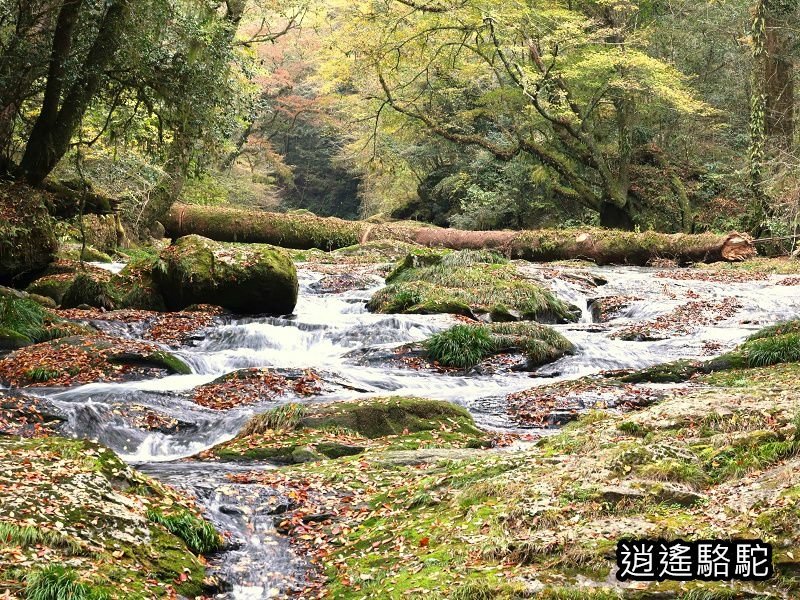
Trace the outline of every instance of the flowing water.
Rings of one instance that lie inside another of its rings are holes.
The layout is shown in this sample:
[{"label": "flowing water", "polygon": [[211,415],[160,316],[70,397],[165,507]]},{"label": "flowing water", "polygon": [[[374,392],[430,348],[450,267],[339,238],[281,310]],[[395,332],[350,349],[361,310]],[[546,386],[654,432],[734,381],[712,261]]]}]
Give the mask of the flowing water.
[{"label": "flowing water", "polygon": [[[742,284],[658,278],[652,269],[621,267],[576,270],[526,265],[520,269],[548,284],[559,296],[584,310],[580,323],[555,326],[576,345],[576,353],[543,368],[536,374],[513,372],[491,374],[447,375],[364,359],[365,350],[373,353],[421,340],[455,323],[450,316],[377,315],[366,312],[365,303],[383,282],[375,276],[373,288],[339,293],[321,293],[315,285],[324,275],[300,268],[301,294],[294,316],[238,319],[219,322],[176,353],[192,367],[192,375],[113,384],[92,384],[73,389],[44,392],[66,420],[67,433],[100,441],[118,452],[124,459],[168,483],[194,494],[218,527],[232,534],[233,548],[216,559],[215,568],[232,587],[218,598],[246,600],[285,596],[303,581],[304,560],[294,555],[286,539],[276,533],[273,522],[282,502],[269,488],[231,484],[225,476],[237,470],[252,470],[254,466],[179,461],[234,437],[250,416],[277,405],[275,401],[224,411],[209,410],[191,402],[185,392],[235,370],[248,367],[316,369],[328,381],[337,381],[336,391],[312,399],[316,402],[380,395],[414,395],[451,401],[466,406],[484,427],[503,430],[521,429],[505,409],[505,397],[510,393],[559,380],[574,379],[604,370],[640,368],[681,358],[701,358],[730,349],[758,327],[797,316],[800,300],[795,287],[780,285],[782,276]],[[696,312],[720,302],[734,303],[736,310],[724,318],[710,319],[668,339],[657,341],[624,341],[613,337],[614,332],[667,314],[691,301]],[[593,299],[608,296],[637,297],[609,323],[592,323],[590,306]],[[174,420],[178,426],[162,431],[139,429],[120,407],[141,406]],[[136,337],[136,328],[120,327],[115,333]],[[589,285],[592,275],[607,280],[607,285]]]}]

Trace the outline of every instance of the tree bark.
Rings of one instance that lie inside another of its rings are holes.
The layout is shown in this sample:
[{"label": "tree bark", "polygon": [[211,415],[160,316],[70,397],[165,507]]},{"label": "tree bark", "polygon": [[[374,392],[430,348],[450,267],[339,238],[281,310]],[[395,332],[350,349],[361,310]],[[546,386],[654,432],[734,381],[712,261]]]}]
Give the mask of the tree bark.
[{"label": "tree bark", "polygon": [[542,262],[570,259],[587,259],[599,264],[619,264],[646,265],[657,259],[669,259],[681,264],[700,262],[738,261],[757,255],[752,239],[746,235],[735,233],[721,235],[708,233],[698,235],[624,232],[599,229],[573,230],[493,231],[466,231],[417,225],[406,222],[381,225],[333,218],[175,204],[167,215],[165,226],[168,234],[174,237],[195,234],[219,241],[250,243],[267,243],[288,248],[332,250],[369,241],[386,240],[404,241],[425,246],[455,249],[493,249],[510,257]]},{"label": "tree bark", "polygon": [[[54,45],[53,57],[42,109],[33,129],[22,160],[21,167],[26,179],[34,185],[40,185],[67,151],[72,137],[91,101],[97,92],[104,70],[117,50],[129,11],[129,0],[116,0],[106,11],[95,39],[74,82],[66,92],[59,108],[59,100],[62,94],[65,61],[71,45],[71,39],[59,48],[57,53]],[[81,5],[81,0],[66,0],[65,6]],[[72,27],[63,33],[72,37],[73,22]],[[51,80],[55,77],[56,82],[51,88]]]}]

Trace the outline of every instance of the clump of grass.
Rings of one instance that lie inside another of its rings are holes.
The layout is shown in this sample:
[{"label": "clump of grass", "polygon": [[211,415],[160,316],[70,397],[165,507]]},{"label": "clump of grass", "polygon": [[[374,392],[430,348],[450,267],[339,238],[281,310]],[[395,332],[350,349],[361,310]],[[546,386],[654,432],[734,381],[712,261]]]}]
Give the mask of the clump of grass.
[{"label": "clump of grass", "polygon": [[183,540],[191,551],[198,555],[211,553],[220,550],[223,546],[222,539],[211,523],[195,516],[188,511],[184,510],[168,515],[156,510],[150,510],[147,514],[149,520],[162,526],[175,535]]},{"label": "clump of grass", "polygon": [[245,426],[240,434],[242,436],[255,435],[264,433],[271,430],[287,430],[296,428],[306,414],[307,410],[304,405],[296,403],[289,403],[277,407],[271,410],[253,417]]},{"label": "clump of grass", "polygon": [[61,304],[63,308],[75,308],[81,305],[87,305],[100,308],[113,309],[115,304],[112,292],[108,284],[97,280],[86,273],[79,273],[74,279],[63,296]]},{"label": "clump of grass", "polygon": [[13,331],[32,342],[41,341],[45,336],[45,320],[47,313],[39,304],[26,298],[18,298],[11,296],[1,296],[0,301],[0,329],[5,329]]},{"label": "clump of grass", "polygon": [[734,443],[711,456],[707,463],[706,470],[714,482],[722,481],[735,477],[739,477],[749,472],[762,469],[800,453],[800,444],[795,438],[789,439],[783,439],[773,432],[769,431],[757,431]]},{"label": "clump of grass", "polygon": [[483,582],[468,582],[461,585],[453,591],[451,596],[453,600],[492,600],[497,597],[496,590],[488,584]]},{"label": "clump of grass", "polygon": [[72,554],[79,554],[82,550],[81,545],[75,540],[57,531],[49,531],[33,526],[22,526],[14,523],[0,522],[0,544],[25,548],[40,546],[45,546],[67,550]]},{"label": "clump of grass", "polygon": [[621,432],[626,433],[635,437],[644,437],[650,432],[649,428],[642,425],[633,421],[624,421],[618,425],[618,428]]},{"label": "clump of grass", "polygon": [[496,343],[486,326],[457,325],[428,339],[425,344],[425,348],[430,359],[448,367],[468,368],[473,367],[495,352]]},{"label": "clump of grass", "polygon": [[758,338],[744,344],[742,348],[747,358],[747,362],[750,367],[763,367],[783,363],[800,361],[800,333],[789,333],[775,337]]},{"label": "clump of grass", "polygon": [[77,575],[73,570],[60,565],[52,565],[36,571],[29,574],[26,579],[26,585],[25,596],[27,600],[110,600],[107,594],[94,589],[89,585],[79,582]]},{"label": "clump of grass", "polygon": [[61,371],[49,369],[42,367],[36,367],[26,372],[26,376],[31,382],[44,383],[51,380],[56,379],[61,375]]},{"label": "clump of grass", "polygon": [[488,325],[457,325],[428,339],[424,345],[429,358],[444,366],[468,369],[473,367],[489,356],[502,352],[521,351],[527,356],[530,366],[537,366],[554,360],[573,350],[572,344],[555,330],[535,323],[524,322],[500,323]]},{"label": "clump of grass", "polygon": [[775,337],[791,333],[800,333],[800,320],[794,320],[792,321],[784,322],[763,328],[749,337],[748,341]]},{"label": "clump of grass", "polygon": [[644,465],[640,470],[640,474],[646,477],[657,480],[685,483],[695,488],[702,487],[707,481],[707,477],[700,466],[695,463],[677,459],[669,458]]}]

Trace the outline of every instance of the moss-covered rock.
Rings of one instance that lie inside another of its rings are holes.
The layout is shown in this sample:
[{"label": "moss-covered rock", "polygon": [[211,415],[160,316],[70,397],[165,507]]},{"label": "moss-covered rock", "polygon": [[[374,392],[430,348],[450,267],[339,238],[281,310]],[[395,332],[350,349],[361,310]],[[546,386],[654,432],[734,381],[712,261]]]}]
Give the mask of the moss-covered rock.
[{"label": "moss-covered rock", "polygon": [[259,314],[264,313],[287,314],[293,311],[297,301],[298,283],[295,266],[289,256],[281,250],[270,245],[219,243],[194,235],[181,238],[163,252],[153,273],[169,309],[179,310],[194,304],[208,304],[217,305],[241,314]]},{"label": "moss-covered rock", "polygon": [[58,252],[58,256],[65,259],[78,261],[82,260],[88,262],[109,263],[113,261],[112,257],[108,254],[97,249],[89,244],[83,249],[81,243],[71,242],[62,245]]},{"label": "moss-covered rock", "polygon": [[52,261],[58,246],[55,233],[54,222],[48,213],[45,194],[21,184],[0,186],[0,283],[9,282],[14,278],[42,270]]},{"label": "moss-covered rock", "polygon": [[74,278],[65,292],[61,300],[61,307],[67,309],[74,308],[85,305],[98,308],[102,308],[111,310],[116,307],[113,288],[105,281],[94,277],[88,273],[78,273]]},{"label": "moss-covered rock", "polygon": [[533,320],[544,322],[576,322],[581,310],[558,299],[550,292],[531,280],[519,274],[515,268],[497,254],[483,251],[464,251],[458,252],[421,250],[408,255],[387,279],[388,285],[373,296],[368,305],[369,310],[385,313],[453,313],[487,321],[507,321]]},{"label": "moss-covered rock", "polygon": [[415,449],[429,447],[473,448],[488,444],[489,437],[476,427],[467,409],[445,402],[416,398],[391,397],[318,405],[288,404],[252,418],[236,438],[213,449],[211,453],[219,458],[237,460],[269,460],[292,464],[359,455],[368,450],[385,449]]},{"label": "moss-covered rock", "polygon": [[159,262],[157,256],[144,255],[133,259],[125,266],[121,272],[111,278],[111,284],[116,291],[119,307],[123,308],[141,310],[166,311],[166,303],[155,279],[154,268]]},{"label": "moss-covered rock", "polygon": [[[0,554],[0,588],[16,597],[138,600],[144,598],[191,597],[214,593],[219,588],[206,576],[203,559],[198,555],[217,548],[219,536],[199,515],[197,507],[162,485],[128,467],[112,451],[90,442],[53,437],[30,439],[0,437],[0,469],[15,485],[0,487],[0,537],[3,541],[3,550]],[[198,538],[204,542],[198,546],[193,543]]]},{"label": "moss-covered rock", "polygon": [[574,345],[552,328],[532,322],[519,322],[515,323],[493,323],[486,325],[457,325],[428,339],[424,344],[428,358],[444,367],[472,368],[490,356],[503,353],[516,353],[525,355],[528,368],[532,369],[556,360],[574,351]]}]

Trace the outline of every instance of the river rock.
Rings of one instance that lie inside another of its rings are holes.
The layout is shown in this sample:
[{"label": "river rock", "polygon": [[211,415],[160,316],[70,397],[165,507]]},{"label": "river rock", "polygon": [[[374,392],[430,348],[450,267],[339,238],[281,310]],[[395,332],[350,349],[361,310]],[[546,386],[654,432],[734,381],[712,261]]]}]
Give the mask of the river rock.
[{"label": "river rock", "polygon": [[0,282],[8,282],[20,276],[43,270],[53,259],[58,247],[54,229],[54,223],[47,210],[43,193],[23,185],[3,186],[0,192]]},{"label": "river rock", "polygon": [[295,267],[289,256],[278,248],[263,244],[248,244],[218,243],[194,234],[179,239],[161,254],[161,260],[154,269],[155,278],[169,309],[180,310],[194,304],[210,304],[220,306],[240,314],[289,314],[295,309],[298,293],[298,281]]}]

